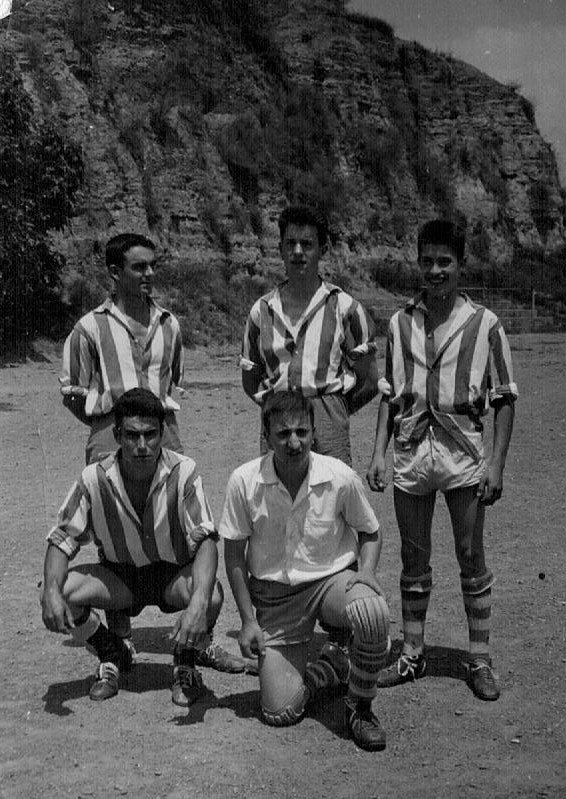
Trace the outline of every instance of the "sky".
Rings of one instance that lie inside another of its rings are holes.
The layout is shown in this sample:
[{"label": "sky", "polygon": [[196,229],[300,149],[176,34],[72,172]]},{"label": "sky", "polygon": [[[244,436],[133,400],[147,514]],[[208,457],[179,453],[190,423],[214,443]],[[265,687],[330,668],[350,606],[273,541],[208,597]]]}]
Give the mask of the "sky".
[{"label": "sky", "polygon": [[376,16],[392,24],[396,37],[417,41],[428,48],[450,54],[473,65],[503,83],[513,82],[519,84],[521,93],[534,103],[537,124],[543,136],[553,147],[557,158],[562,184],[566,186],[566,0],[350,0],[347,9]]}]

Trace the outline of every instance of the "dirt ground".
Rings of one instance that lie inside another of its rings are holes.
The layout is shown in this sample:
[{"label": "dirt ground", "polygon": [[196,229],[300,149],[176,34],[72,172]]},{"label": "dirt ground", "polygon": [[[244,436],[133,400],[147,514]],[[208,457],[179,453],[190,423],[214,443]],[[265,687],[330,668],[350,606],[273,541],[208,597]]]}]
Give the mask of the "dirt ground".
[{"label": "dirt ground", "polygon": [[[433,568],[435,583],[427,627],[429,674],[413,685],[381,690],[373,704],[388,732],[388,748],[382,753],[361,752],[344,734],[341,699],[315,708],[297,727],[270,729],[258,720],[258,679],[249,675],[225,675],[204,669],[207,698],[188,714],[170,703],[170,650],[164,636],[171,620],[151,607],[133,621],[140,659],[115,700],[93,704],[87,696],[95,665],[92,656],[42,627],[36,586],[41,575],[45,535],[69,486],[82,467],[86,430],[61,407],[57,388],[58,358],[0,370],[0,627],[0,795],[3,799],[130,796],[145,799],[257,798],[284,799],[377,799],[455,797],[462,799],[516,799],[520,797],[566,797],[565,751],[566,593],[564,540],[566,508],[566,428],[565,409],[566,336],[547,334],[511,337],[521,395],[502,499],[488,514],[485,536],[489,562],[497,576],[492,639],[494,659],[501,677],[502,695],[497,703],[482,703],[466,688],[462,664],[467,642],[466,626],[446,509],[440,499],[435,520]],[[198,462],[215,515],[220,515],[225,483],[233,467],[255,456],[258,443],[258,414],[241,390],[236,356],[188,352],[187,391],[179,418],[186,450]],[[385,534],[380,580],[389,595],[394,645],[400,646],[399,549],[390,488],[383,496],[371,495]],[[352,419],[354,466],[363,475],[370,456],[376,412],[376,402]],[[218,640],[236,650],[238,619],[229,591],[218,627]],[[315,650],[325,640],[318,632],[313,643]],[[218,572],[225,582],[223,562]]]}]

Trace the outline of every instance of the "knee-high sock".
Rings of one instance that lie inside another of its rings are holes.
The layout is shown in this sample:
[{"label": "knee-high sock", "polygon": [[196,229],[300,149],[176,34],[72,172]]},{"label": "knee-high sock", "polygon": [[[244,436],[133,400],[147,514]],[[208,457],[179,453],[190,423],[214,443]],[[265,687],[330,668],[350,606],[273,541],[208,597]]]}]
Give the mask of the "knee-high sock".
[{"label": "knee-high sock", "polygon": [[402,610],[404,637],[403,652],[411,656],[420,655],[424,650],[424,635],[426,618],[432,585],[432,572],[430,571],[420,577],[408,577],[402,574],[400,581]]},{"label": "knee-high sock", "polygon": [[482,658],[489,659],[489,643],[491,620],[491,611],[492,603],[491,588],[488,589],[479,594],[471,594],[463,591],[463,595],[464,605],[468,623],[470,656],[473,658]]},{"label": "knee-high sock", "polygon": [[389,648],[389,611],[384,598],[376,594],[374,596],[355,599],[346,606],[345,615],[354,637],[350,648],[351,669],[348,686],[348,697],[356,701],[363,700],[371,700],[377,693],[377,674],[384,665]]}]

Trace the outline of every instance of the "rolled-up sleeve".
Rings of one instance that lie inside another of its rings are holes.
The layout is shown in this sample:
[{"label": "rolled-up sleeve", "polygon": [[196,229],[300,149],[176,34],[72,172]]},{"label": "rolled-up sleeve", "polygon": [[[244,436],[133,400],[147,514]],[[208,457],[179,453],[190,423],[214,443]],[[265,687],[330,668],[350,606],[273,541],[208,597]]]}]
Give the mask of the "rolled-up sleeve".
[{"label": "rolled-up sleeve", "polygon": [[342,491],[342,513],[345,520],[348,525],[358,532],[362,532],[369,535],[376,534],[379,530],[379,523],[366,495],[361,480],[358,475],[353,475],[351,480],[345,485]]},{"label": "rolled-up sleeve", "polygon": [[353,300],[345,319],[344,326],[344,330],[345,338],[343,346],[343,351],[348,360],[352,363],[368,354],[377,352],[377,344],[375,340],[375,327],[373,321],[367,312],[358,301]]},{"label": "rolled-up sleeve", "polygon": [[253,531],[253,527],[248,505],[245,494],[245,486],[241,476],[234,472],[231,476],[227,484],[225,500],[219,528],[219,534],[221,538],[233,540],[244,540],[250,537]]},{"label": "rolled-up sleeve", "polygon": [[70,386],[77,387],[89,388],[92,375],[92,357],[90,341],[81,326],[77,324],[65,341],[63,351],[62,368],[59,380],[62,389]]},{"label": "rolled-up sleeve", "polygon": [[91,505],[88,492],[80,479],[72,487],[58,512],[57,525],[51,529],[47,537],[48,543],[55,546],[66,554],[69,559],[73,559],[81,547],[92,539],[92,534],[90,528],[90,511]]},{"label": "rolled-up sleeve", "polygon": [[513,377],[513,370],[511,352],[508,340],[500,321],[490,330],[489,338],[490,350],[490,372],[489,401],[491,405],[499,399],[506,398],[514,400],[518,399],[518,389]]},{"label": "rolled-up sleeve", "polygon": [[210,507],[202,485],[202,478],[193,470],[186,480],[182,497],[181,517],[183,521],[183,528],[190,556],[194,557],[201,543],[208,537],[217,542],[218,536]]},{"label": "rolled-up sleeve", "polygon": [[257,303],[252,307],[246,323],[242,343],[240,366],[244,371],[249,371],[253,369],[262,367],[262,359],[260,349],[260,340],[259,307]]}]

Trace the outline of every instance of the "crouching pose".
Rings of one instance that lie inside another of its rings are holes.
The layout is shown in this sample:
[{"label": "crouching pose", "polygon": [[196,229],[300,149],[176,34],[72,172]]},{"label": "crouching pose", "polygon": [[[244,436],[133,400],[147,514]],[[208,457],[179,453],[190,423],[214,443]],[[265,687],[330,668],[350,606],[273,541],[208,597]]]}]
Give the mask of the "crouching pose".
[{"label": "crouching pose", "polygon": [[[100,662],[89,698],[103,701],[118,693],[120,672],[131,667],[131,652],[122,639],[101,623],[97,610],[119,610],[135,616],[147,605],[158,605],[163,612],[182,611],[169,635],[175,642],[172,699],[175,704],[188,707],[202,692],[202,679],[195,667],[195,657],[206,647],[223,602],[222,586],[216,581],[217,559],[217,536],[210,510],[193,460],[161,447],[165,412],[161,401],[148,390],[135,388],[122,395],[114,406],[117,452],[85,468],[60,509],[57,526],[50,530],[44,568],[42,611],[44,624],[51,631],[69,634],[95,652]],[[94,541],[99,550],[100,562],[81,564],[69,570],[68,563],[87,542]]]},{"label": "crouching pose", "polygon": [[[310,452],[314,434],[313,409],[310,400],[297,393],[280,392],[270,395],[263,408],[263,424],[271,450],[265,455],[237,468],[230,477],[219,533],[224,540],[227,573],[242,621],[239,641],[243,656],[260,655],[259,665],[262,717],[266,723],[279,726],[294,724],[302,718],[307,702],[321,689],[348,685],[345,703],[347,727],[356,745],[367,750],[384,750],[387,737],[372,709],[378,673],[388,653],[389,612],[375,575],[382,543],[378,524],[357,474],[338,459]],[[307,648],[317,620],[351,632],[350,659],[334,644],[326,644],[316,662],[307,664]]]}]

